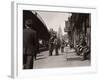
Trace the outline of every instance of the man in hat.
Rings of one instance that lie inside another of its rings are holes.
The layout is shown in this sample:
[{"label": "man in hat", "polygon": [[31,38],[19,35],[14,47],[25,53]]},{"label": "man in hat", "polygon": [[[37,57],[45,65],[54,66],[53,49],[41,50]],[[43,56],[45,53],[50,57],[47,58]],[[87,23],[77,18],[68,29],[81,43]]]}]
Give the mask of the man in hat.
[{"label": "man in hat", "polygon": [[32,69],[33,68],[33,64],[34,60],[33,62],[34,56],[36,56],[37,43],[36,40],[37,42],[36,38],[37,40],[36,35],[36,31],[32,29],[32,20],[30,19],[26,19],[25,22],[23,30],[23,68],[26,69]]}]

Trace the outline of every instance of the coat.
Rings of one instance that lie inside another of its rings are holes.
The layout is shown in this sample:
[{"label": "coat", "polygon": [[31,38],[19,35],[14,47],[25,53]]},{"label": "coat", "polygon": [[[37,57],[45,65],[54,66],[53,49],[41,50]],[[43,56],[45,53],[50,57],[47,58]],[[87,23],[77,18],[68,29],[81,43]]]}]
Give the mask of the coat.
[{"label": "coat", "polygon": [[23,30],[23,53],[26,55],[31,55],[32,56],[36,54],[35,51],[36,53],[37,47],[37,40],[36,35],[37,37],[36,32],[36,31],[29,28],[27,28]]}]

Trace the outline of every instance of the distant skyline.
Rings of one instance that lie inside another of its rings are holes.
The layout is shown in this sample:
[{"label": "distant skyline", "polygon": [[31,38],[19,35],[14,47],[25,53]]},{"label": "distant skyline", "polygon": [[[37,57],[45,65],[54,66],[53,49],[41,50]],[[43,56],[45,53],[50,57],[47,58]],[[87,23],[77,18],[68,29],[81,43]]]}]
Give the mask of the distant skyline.
[{"label": "distant skyline", "polygon": [[53,28],[53,30],[58,32],[58,28],[61,27],[62,31],[62,34],[66,33],[64,32],[65,22],[66,21],[69,19],[67,18],[71,16],[71,13],[69,13],[65,12],[67,13],[63,12],[65,13],[59,12],[47,12],[41,11],[37,11],[37,12],[41,18],[42,18],[46,25],[48,29]]}]

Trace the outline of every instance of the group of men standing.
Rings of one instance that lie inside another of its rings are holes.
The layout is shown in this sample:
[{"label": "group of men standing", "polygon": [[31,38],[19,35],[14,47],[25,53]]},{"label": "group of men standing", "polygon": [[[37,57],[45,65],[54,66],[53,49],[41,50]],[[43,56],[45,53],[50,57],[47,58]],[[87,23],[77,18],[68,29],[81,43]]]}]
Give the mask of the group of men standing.
[{"label": "group of men standing", "polygon": [[55,55],[59,55],[59,50],[61,47],[61,52],[64,52],[64,40],[61,41],[56,35],[56,34],[52,36],[51,37],[49,40],[49,56],[52,56],[53,54],[53,50],[55,50]]}]

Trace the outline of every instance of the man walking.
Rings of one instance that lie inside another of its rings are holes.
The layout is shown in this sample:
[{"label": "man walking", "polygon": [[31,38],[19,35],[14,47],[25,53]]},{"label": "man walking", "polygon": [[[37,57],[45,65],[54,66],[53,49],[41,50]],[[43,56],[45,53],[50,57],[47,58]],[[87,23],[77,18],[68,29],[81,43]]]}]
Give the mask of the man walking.
[{"label": "man walking", "polygon": [[52,36],[49,40],[49,56],[52,56],[52,54],[54,47],[54,36]]}]

